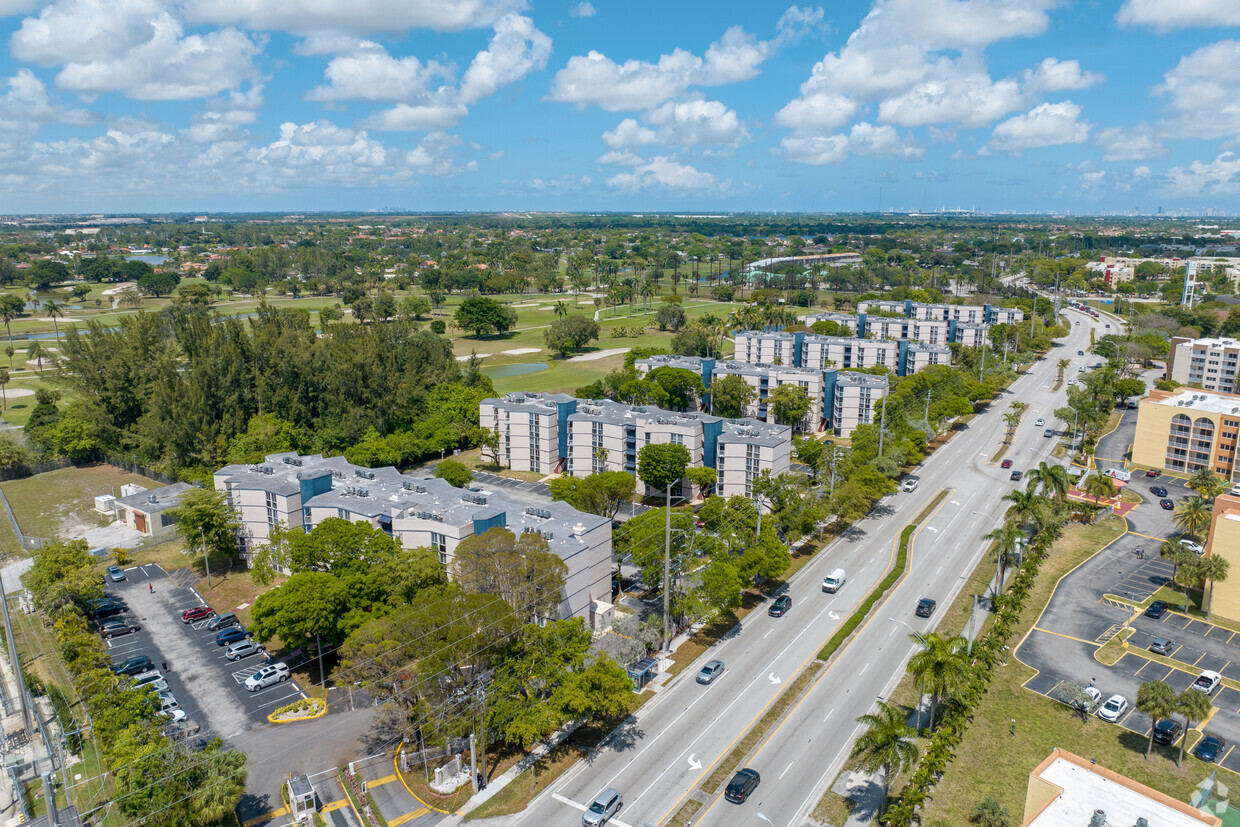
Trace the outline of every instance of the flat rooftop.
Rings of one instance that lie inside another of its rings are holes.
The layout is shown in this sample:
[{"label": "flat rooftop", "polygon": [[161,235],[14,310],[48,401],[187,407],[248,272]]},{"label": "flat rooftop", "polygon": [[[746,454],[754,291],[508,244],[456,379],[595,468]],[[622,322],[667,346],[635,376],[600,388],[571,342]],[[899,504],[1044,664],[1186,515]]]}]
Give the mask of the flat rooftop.
[{"label": "flat rooftop", "polygon": [[1181,388],[1160,398],[1154,392],[1142,402],[1184,409],[1186,413],[1193,411],[1240,415],[1240,396],[1188,388]]}]

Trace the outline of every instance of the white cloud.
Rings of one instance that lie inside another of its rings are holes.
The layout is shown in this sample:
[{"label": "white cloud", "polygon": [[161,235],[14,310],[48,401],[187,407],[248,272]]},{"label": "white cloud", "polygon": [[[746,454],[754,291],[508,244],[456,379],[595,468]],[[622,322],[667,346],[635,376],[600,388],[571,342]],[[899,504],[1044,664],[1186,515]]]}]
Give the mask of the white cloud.
[{"label": "white cloud", "polygon": [[185,36],[180,22],[154,0],[65,0],[44,7],[37,17],[26,18],[11,39],[13,55],[21,60],[47,66],[63,66],[55,81],[59,88],[80,93],[119,92],[140,100],[182,100],[210,96],[258,79],[254,62],[266,42],[231,28]]},{"label": "white cloud", "polygon": [[511,12],[495,24],[495,33],[486,49],[477,53],[463,77],[460,90],[460,100],[467,104],[491,96],[499,87],[523,78],[532,71],[544,68],[551,51],[551,39],[536,28],[530,18]]},{"label": "white cloud", "polygon": [[1123,26],[1149,26],[1161,33],[1183,28],[1233,26],[1240,25],[1240,6],[1232,0],[1127,0],[1117,14],[1116,20]]},{"label": "white cloud", "polygon": [[306,56],[326,54],[350,54],[370,48],[370,41],[355,35],[332,33],[317,33],[308,36],[294,44],[292,48],[294,53]]},{"label": "white cloud", "polygon": [[461,104],[443,102],[445,103],[411,104],[402,103],[391,108],[377,112],[364,119],[360,125],[364,128],[382,131],[411,131],[420,132],[441,131],[453,127],[468,114],[468,108]]},{"label": "white cloud", "polygon": [[802,95],[787,104],[774,115],[776,125],[797,130],[834,129],[852,120],[860,108],[854,100],[841,93],[824,91],[813,91]]},{"label": "white cloud", "polygon": [[605,144],[612,149],[621,149],[647,145],[656,142],[656,135],[654,131],[640,125],[633,118],[626,118],[613,130],[604,132],[602,137]]},{"label": "white cloud", "polygon": [[665,156],[658,156],[629,172],[622,172],[606,180],[608,185],[621,191],[631,193],[649,189],[659,189],[681,191],[699,191],[713,188],[718,185],[714,176],[688,165],[681,164]]},{"label": "white cloud", "polygon": [[777,33],[776,44],[781,45],[792,42],[796,42],[806,35],[823,27],[824,13],[822,7],[807,7],[803,8],[793,5],[786,10],[776,25]]},{"label": "white cloud", "polygon": [[1026,70],[1024,85],[1027,91],[1042,92],[1053,92],[1083,90],[1091,87],[1105,80],[1105,75],[1089,71],[1082,71],[1079,61],[1075,60],[1061,61],[1051,56],[1042,61],[1036,69]]},{"label": "white cloud", "polygon": [[851,156],[882,157],[911,160],[921,157],[925,150],[905,142],[894,128],[888,125],[878,126],[865,122],[854,125],[848,134],[788,136],[782,140],[780,152],[791,161],[816,166],[834,165],[841,163]]},{"label": "white cloud", "polygon": [[1021,101],[1020,87],[1015,81],[1006,79],[993,82],[981,67],[970,65],[973,61],[962,58],[958,63],[941,59],[923,80],[904,92],[886,98],[879,104],[879,120],[903,126],[915,126],[944,123],[955,124],[965,127],[979,127],[990,123],[1019,106]]},{"label": "white cloud", "polygon": [[1166,133],[1176,137],[1207,138],[1233,137],[1240,135],[1240,102],[1233,93],[1240,78],[1240,41],[1224,40],[1200,48],[1181,58],[1177,66],[1165,73],[1163,82],[1154,88],[1154,92],[1166,99],[1167,117],[1160,125]]},{"label": "white cloud", "polygon": [[585,18],[591,17],[595,15],[596,9],[589,0],[584,0],[570,8],[570,15],[574,17]]},{"label": "white cloud", "polygon": [[996,126],[987,145],[981,149],[981,155],[996,152],[1019,152],[1030,149],[1073,143],[1083,143],[1088,137],[1090,125],[1077,121],[1081,111],[1080,107],[1068,101],[1054,104],[1042,103],[1029,112],[1012,118]]},{"label": "white cloud", "polygon": [[199,22],[237,25],[256,30],[275,30],[302,34],[325,33],[343,33],[364,34],[380,32],[397,33],[420,28],[442,31],[460,31],[493,26],[509,12],[523,10],[527,5],[526,0],[370,0],[361,3],[356,0],[185,0],[184,7],[188,18]]},{"label": "white cloud", "polygon": [[394,58],[378,43],[362,41],[358,53],[332,58],[324,72],[329,85],[316,87],[306,94],[306,99],[316,101],[411,101],[427,94],[435,78],[448,76],[448,69],[434,61],[424,64],[415,56]]},{"label": "white cloud", "polygon": [[646,123],[657,128],[656,135],[657,142],[669,146],[707,146],[734,149],[749,140],[749,133],[734,111],[717,101],[691,100],[666,103],[644,114],[641,119]]},{"label": "white cloud", "polygon": [[1156,137],[1152,128],[1147,123],[1141,123],[1131,128],[1113,127],[1100,130],[1096,135],[1096,141],[1103,149],[1103,161],[1129,160],[1141,160],[1165,156],[1169,153],[1167,147]]},{"label": "white cloud", "polygon": [[1186,166],[1176,166],[1167,171],[1162,190],[1171,195],[1186,197],[1205,197],[1232,196],[1240,193],[1240,158],[1233,153],[1228,152],[1220,155],[1212,162],[1195,161]]},{"label": "white cloud", "polygon": [[697,82],[706,85],[723,85],[751,79],[759,74],[759,68],[772,52],[772,44],[758,40],[754,35],[748,34],[739,25],[728,28],[720,39],[708,47],[704,55],[705,59]]},{"label": "white cloud", "polygon": [[63,107],[53,102],[48,95],[45,85],[28,69],[20,69],[17,74],[7,80],[7,91],[0,95],[0,133],[20,135],[31,138],[37,133],[40,124],[51,123],[74,125],[86,125],[98,122],[101,116],[86,110]]},{"label": "white cloud", "polygon": [[236,92],[230,93],[226,98],[214,100],[206,111],[195,114],[191,120],[191,125],[184,132],[187,138],[195,143],[212,144],[236,139],[242,128],[258,121],[258,110],[263,105],[262,85],[254,85],[246,93]]}]

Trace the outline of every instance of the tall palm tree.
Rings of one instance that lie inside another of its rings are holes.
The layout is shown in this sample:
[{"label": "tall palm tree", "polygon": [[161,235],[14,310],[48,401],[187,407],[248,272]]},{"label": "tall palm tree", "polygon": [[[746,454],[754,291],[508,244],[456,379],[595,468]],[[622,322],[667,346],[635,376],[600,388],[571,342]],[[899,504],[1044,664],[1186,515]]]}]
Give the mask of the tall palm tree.
[{"label": "tall palm tree", "polygon": [[1163,559],[1173,562],[1173,570],[1172,583],[1176,583],[1180,567],[1193,563],[1196,559],[1195,554],[1187,549],[1177,540],[1167,540],[1160,545],[1159,556]]},{"label": "tall palm tree", "polygon": [[557,319],[561,319],[567,316],[569,312],[568,305],[563,301],[557,301],[554,307],[554,314]]},{"label": "tall palm tree", "polygon": [[37,341],[31,343],[27,351],[27,359],[36,359],[39,373],[42,374],[42,361],[45,351]]},{"label": "tall palm tree", "polygon": [[[1176,699],[1174,690],[1162,680],[1143,682],[1139,688],[1136,699],[1136,708],[1153,719],[1153,723],[1172,716],[1176,710]],[[1145,758],[1149,759],[1152,751],[1154,728],[1151,725]]]},{"label": "tall palm tree", "polygon": [[886,809],[886,801],[891,782],[896,775],[912,767],[918,759],[918,749],[913,740],[917,733],[907,722],[905,713],[900,709],[878,700],[876,713],[863,715],[856,720],[868,727],[854,743],[853,755],[862,757],[862,767],[868,772],[883,771],[883,799],[879,815]]},{"label": "tall palm tree", "polygon": [[1070,361],[1065,358],[1059,360],[1056,364],[1058,371],[1058,375],[1057,382],[1062,382],[1067,368],[1070,366]]},{"label": "tall palm tree", "polygon": [[1182,764],[1187,738],[1187,730],[1192,728],[1194,722],[1201,721],[1208,717],[1212,708],[1212,702],[1206,694],[1189,686],[1175,698],[1176,711],[1185,718],[1185,735],[1181,741],[1177,765]]},{"label": "tall palm tree", "polygon": [[1003,414],[1003,421],[1007,427],[1007,431],[1005,439],[1005,443],[1010,442],[1013,434],[1020,423],[1020,413],[1011,411]]},{"label": "tall palm tree", "polygon": [[43,310],[52,318],[57,342],[57,346],[59,349],[60,343],[58,328],[57,317],[64,317],[64,305],[56,302],[54,299],[50,299],[45,302]]},{"label": "tall palm tree", "polygon": [[1200,496],[1186,497],[1176,508],[1172,516],[1172,522],[1185,533],[1195,536],[1200,536],[1200,532],[1209,526],[1211,519],[1211,505],[1206,499]]},{"label": "tall palm tree", "polygon": [[[1230,562],[1225,558],[1213,554],[1193,561],[1184,569],[1188,577],[1191,577],[1192,582],[1206,588],[1212,597],[1212,584],[1226,579],[1229,572]],[[1212,601],[1206,598],[1205,603],[1207,607],[1207,619],[1209,620],[1212,613],[1210,607]]]},{"label": "tall palm tree", "polygon": [[1020,524],[1032,526],[1035,530],[1041,527],[1046,518],[1049,503],[1047,499],[1037,494],[1031,488],[1012,490],[1001,499],[1011,503],[1007,515]]},{"label": "tall palm tree", "polygon": [[0,401],[3,405],[3,411],[7,413],[7,395],[4,390],[11,378],[9,371],[5,370],[0,370]]},{"label": "tall palm tree", "polygon": [[907,669],[931,695],[931,712],[929,729],[933,729],[940,698],[958,693],[964,686],[968,676],[969,661],[968,654],[968,642],[963,636],[943,637],[934,632],[926,635],[910,634],[909,638],[923,648],[910,658]]},{"label": "tall palm tree", "polygon": [[1083,481],[1082,489],[1085,494],[1094,498],[1094,504],[1096,508],[1101,498],[1111,499],[1116,494],[1116,488],[1112,478],[1098,474],[1092,474]]},{"label": "tall palm tree", "polygon": [[1202,467],[1195,472],[1186,483],[1187,487],[1194,491],[1200,498],[1211,499],[1226,490],[1226,486],[1221,478],[1208,467]]},{"label": "tall palm tree", "polygon": [[1030,471],[1028,477],[1031,489],[1036,487],[1040,494],[1050,498],[1059,503],[1063,503],[1066,499],[1071,483],[1067,471],[1063,466],[1043,461],[1039,463],[1038,467]]},{"label": "tall palm tree", "polygon": [[981,538],[985,540],[989,540],[995,543],[999,572],[999,584],[1005,581],[1006,569],[1014,557],[1020,539],[1024,538],[1024,533],[1015,522],[1006,522]]}]

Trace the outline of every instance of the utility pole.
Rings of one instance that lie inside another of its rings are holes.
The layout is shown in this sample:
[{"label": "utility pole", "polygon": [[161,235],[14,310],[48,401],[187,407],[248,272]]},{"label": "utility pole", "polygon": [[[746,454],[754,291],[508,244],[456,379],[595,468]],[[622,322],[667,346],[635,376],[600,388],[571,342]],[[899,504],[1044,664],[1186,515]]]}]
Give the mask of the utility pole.
[{"label": "utility pole", "polygon": [[28,735],[33,738],[35,729],[32,714],[28,700],[28,692],[25,682],[25,678],[20,663],[7,602],[7,592],[4,588],[2,576],[0,578],[0,604],[3,608],[3,619],[10,660],[18,685],[18,691],[23,717],[24,726]]},{"label": "utility pole", "polygon": [[673,483],[669,483],[666,492],[666,515],[663,596],[663,651],[670,653],[670,547],[671,543],[670,502],[670,496]]},{"label": "utility pole", "polygon": [[474,794],[479,791],[476,755],[476,742],[475,733],[470,732],[470,750],[471,756],[470,760],[471,766],[471,782]]},{"label": "utility pole", "polygon": [[209,590],[211,587],[211,578],[209,566],[209,555],[207,545],[205,539],[205,532],[200,524],[200,536],[202,540],[204,551],[204,563],[206,571],[207,585]]}]

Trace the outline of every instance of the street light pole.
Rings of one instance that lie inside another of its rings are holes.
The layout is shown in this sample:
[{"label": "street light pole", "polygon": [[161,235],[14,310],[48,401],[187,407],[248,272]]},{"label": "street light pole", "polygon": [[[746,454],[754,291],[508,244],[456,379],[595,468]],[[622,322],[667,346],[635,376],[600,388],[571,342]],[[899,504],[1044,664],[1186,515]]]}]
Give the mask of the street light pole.
[{"label": "street light pole", "polygon": [[670,655],[670,547],[671,543],[670,500],[671,487],[675,483],[669,483],[666,492],[666,513],[665,546],[663,581],[663,650]]},{"label": "street light pole", "polygon": [[204,551],[204,563],[206,571],[207,585],[209,590],[211,587],[211,579],[209,567],[209,556],[205,538],[205,534],[201,525],[200,526],[200,536],[202,540]]}]

